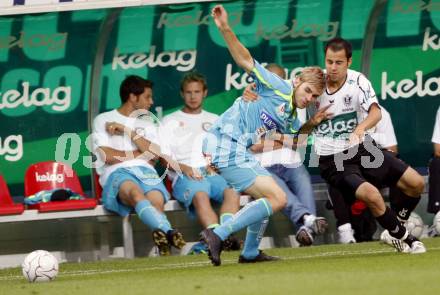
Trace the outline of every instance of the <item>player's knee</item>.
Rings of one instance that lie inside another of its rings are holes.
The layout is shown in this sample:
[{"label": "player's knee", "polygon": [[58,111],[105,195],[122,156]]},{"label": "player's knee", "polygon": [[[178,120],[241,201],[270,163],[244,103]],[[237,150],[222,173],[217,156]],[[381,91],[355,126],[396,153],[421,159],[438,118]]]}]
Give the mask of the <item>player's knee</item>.
[{"label": "player's knee", "polygon": [[372,186],[371,187],[363,188],[363,189],[358,198],[360,199],[369,205],[369,207],[374,206],[376,206],[382,203],[383,201],[382,195],[380,193],[377,188],[376,188]]},{"label": "player's knee", "polygon": [[236,211],[238,211],[240,206],[240,197],[236,191],[232,189],[228,188],[230,189],[226,189],[224,193],[223,203],[231,207],[236,209]]},{"label": "player's knee", "polygon": [[414,195],[418,196],[422,194],[424,190],[425,186],[425,182],[423,177],[420,175],[419,175],[413,179],[413,185],[412,190],[413,188]]},{"label": "player's knee", "polygon": [[126,194],[120,194],[120,198],[122,198],[122,201],[130,206],[134,207],[138,202],[140,202],[145,199],[145,197],[138,187],[133,187],[129,189]]},{"label": "player's knee", "polygon": [[156,198],[152,200],[147,198],[144,199],[149,200],[153,207],[154,207],[158,210],[162,212],[163,210],[164,212],[164,199],[162,198]]},{"label": "player's knee", "polygon": [[197,208],[198,208],[208,205],[206,204],[210,204],[209,197],[205,192],[198,192],[194,194],[193,201],[192,201],[194,206]]},{"label": "player's knee", "polygon": [[272,209],[275,211],[279,211],[286,207],[287,205],[287,197],[285,192],[281,190],[279,190],[274,194],[274,198],[276,202],[276,207]]}]

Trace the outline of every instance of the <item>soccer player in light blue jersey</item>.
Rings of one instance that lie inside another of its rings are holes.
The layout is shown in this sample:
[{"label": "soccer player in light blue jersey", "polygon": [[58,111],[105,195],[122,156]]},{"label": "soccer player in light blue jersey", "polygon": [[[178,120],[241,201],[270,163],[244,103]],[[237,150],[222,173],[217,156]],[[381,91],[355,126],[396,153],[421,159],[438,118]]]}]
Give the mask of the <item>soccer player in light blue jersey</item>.
[{"label": "soccer player in light blue jersey", "polygon": [[204,143],[204,152],[221,174],[235,190],[249,194],[256,200],[251,202],[243,208],[229,221],[214,229],[205,229],[201,234],[201,238],[207,243],[209,257],[214,265],[221,265],[220,255],[222,248],[222,243],[230,234],[238,231],[248,226],[244,249],[238,261],[242,263],[268,261],[277,259],[258,251],[258,246],[269,216],[285,207],[287,202],[285,193],[277,184],[268,171],[260,166],[258,162],[247,149],[261,137],[269,133],[298,134],[300,123],[296,116],[296,109],[306,107],[316,99],[323,92],[325,85],[325,79],[322,70],[318,67],[310,67],[304,68],[301,74],[293,81],[286,81],[267,70],[254,60],[247,49],[240,42],[229,26],[227,13],[221,5],[216,5],[212,12],[215,23],[222,35],[235,62],[254,77],[256,85],[256,91],[261,99],[255,102],[246,102],[240,98],[225,112],[211,129]]}]

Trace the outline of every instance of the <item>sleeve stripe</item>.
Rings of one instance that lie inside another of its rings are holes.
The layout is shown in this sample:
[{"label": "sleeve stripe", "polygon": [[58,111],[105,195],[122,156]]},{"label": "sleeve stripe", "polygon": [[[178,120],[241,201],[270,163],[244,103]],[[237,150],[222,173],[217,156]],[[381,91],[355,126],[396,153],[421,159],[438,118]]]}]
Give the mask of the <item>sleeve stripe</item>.
[{"label": "sleeve stripe", "polygon": [[267,87],[273,90],[274,90],[275,94],[276,94],[281,97],[290,102],[291,105],[292,103],[291,99],[292,97],[292,92],[288,94],[285,94],[278,90],[273,88],[274,87],[265,80],[255,66],[252,71],[257,77],[261,83],[262,83]]},{"label": "sleeve stripe", "polygon": [[271,85],[265,80],[264,79],[255,66],[254,67],[252,71],[257,77],[259,80],[261,82],[267,87],[271,89],[273,89],[272,85]]}]

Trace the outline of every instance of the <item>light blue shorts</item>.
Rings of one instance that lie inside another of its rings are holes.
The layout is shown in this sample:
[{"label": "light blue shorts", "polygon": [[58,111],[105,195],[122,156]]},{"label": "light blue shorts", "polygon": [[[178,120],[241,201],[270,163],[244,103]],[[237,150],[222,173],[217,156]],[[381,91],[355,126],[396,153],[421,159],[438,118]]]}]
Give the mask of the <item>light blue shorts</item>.
[{"label": "light blue shorts", "polygon": [[184,175],[179,176],[176,181],[173,187],[173,195],[186,209],[188,213],[191,217],[195,217],[194,210],[192,203],[194,197],[197,192],[204,192],[208,195],[210,199],[220,204],[223,202],[223,196],[224,192],[229,186],[225,179],[221,176],[216,174],[212,175],[205,174],[203,169],[201,169],[204,179],[199,181],[191,179]]},{"label": "light blue shorts", "polygon": [[248,188],[253,185],[258,175],[259,176],[271,176],[271,174],[256,161],[254,166],[247,167],[231,166],[222,168],[218,168],[220,173],[233,189],[240,193],[245,191]]},{"label": "light blue shorts", "polygon": [[119,168],[110,174],[103,188],[102,198],[102,202],[105,208],[118,214],[121,216],[126,216],[135,211],[134,208],[121,203],[118,196],[120,186],[127,181],[135,182],[145,194],[154,190],[161,192],[165,203],[169,200],[170,196],[162,181],[155,170],[153,169],[141,166],[134,167],[129,167]]},{"label": "light blue shorts", "polygon": [[221,175],[233,189],[239,192],[243,192],[255,182],[257,176],[272,176],[265,168],[264,169],[255,158],[247,149],[245,145],[238,142],[227,135],[222,134],[217,130],[213,130],[211,129],[208,134],[203,143],[203,153],[213,165],[217,168]]}]

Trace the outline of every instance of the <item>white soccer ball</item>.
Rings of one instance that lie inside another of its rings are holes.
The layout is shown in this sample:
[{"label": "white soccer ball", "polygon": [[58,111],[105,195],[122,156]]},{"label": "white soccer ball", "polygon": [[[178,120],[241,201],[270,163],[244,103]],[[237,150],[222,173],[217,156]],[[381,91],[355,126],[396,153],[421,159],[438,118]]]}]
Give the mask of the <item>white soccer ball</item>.
[{"label": "white soccer ball", "polygon": [[410,216],[407,221],[406,220],[405,226],[410,234],[416,237],[416,238],[420,238],[422,235],[424,227],[424,224],[422,219],[417,213],[413,212],[412,212]]},{"label": "white soccer ball", "polygon": [[53,280],[57,276],[59,268],[58,262],[56,258],[52,254],[47,251],[43,250],[36,250],[27,255],[22,264],[22,271],[25,278],[30,282],[44,282]]}]

